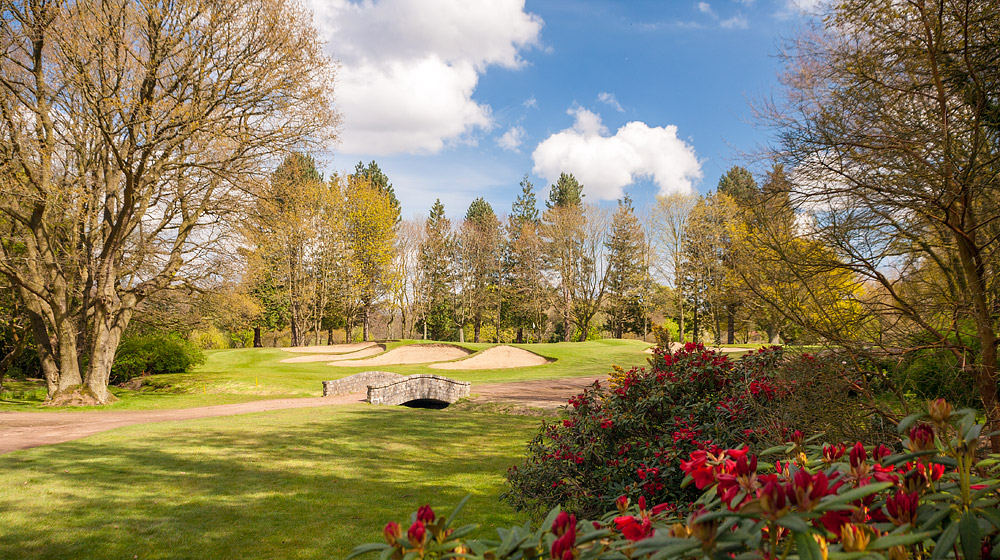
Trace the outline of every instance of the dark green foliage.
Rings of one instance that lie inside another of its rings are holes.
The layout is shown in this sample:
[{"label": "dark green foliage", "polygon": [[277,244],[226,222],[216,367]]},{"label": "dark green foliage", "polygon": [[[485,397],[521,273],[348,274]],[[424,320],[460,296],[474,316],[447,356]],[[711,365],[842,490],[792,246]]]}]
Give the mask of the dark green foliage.
[{"label": "dark green foliage", "polygon": [[422,287],[422,300],[423,316],[420,322],[426,327],[429,338],[435,340],[450,340],[453,336],[452,304],[451,299],[455,277],[453,262],[454,241],[452,237],[450,220],[446,217],[443,205],[438,198],[432,207],[430,214],[425,223],[425,236],[420,248],[419,263]]},{"label": "dark green foliage", "polygon": [[672,355],[659,349],[652,359],[652,369],[617,370],[608,388],[596,384],[569,401],[568,417],[559,423],[545,425],[529,444],[525,463],[508,471],[509,490],[503,496],[513,507],[538,514],[558,505],[580,516],[594,516],[611,509],[616,498],[623,495],[636,499],[642,495],[652,503],[666,502],[685,503],[696,499],[699,493],[694,487],[680,488],[684,475],[677,466],[694,450],[762,443],[768,431],[760,421],[762,410],[778,401],[781,392],[768,377],[782,353],[779,348],[764,349],[735,362],[700,345],[690,344]]},{"label": "dark green foliage", "polygon": [[194,366],[204,363],[205,357],[202,351],[193,344],[175,335],[161,334],[152,334],[124,340],[118,347],[111,373],[111,383],[122,383],[139,376],[149,374],[178,373],[187,371]]},{"label": "dark green foliage", "polygon": [[627,195],[618,201],[618,207],[612,219],[611,231],[605,243],[608,252],[606,300],[607,327],[615,338],[622,338],[625,332],[643,334],[645,311],[645,300],[648,295],[649,280],[645,234],[635,214],[631,199]]},{"label": "dark green foliage", "polygon": [[400,203],[394,192],[393,186],[374,160],[365,165],[359,161],[355,168],[354,176],[358,178],[362,178],[366,179],[381,192],[388,195],[391,203],[396,212],[396,222],[398,223],[400,219]]},{"label": "dark green foliage", "polygon": [[572,174],[561,173],[556,185],[552,185],[549,195],[549,199],[546,203],[547,208],[579,206],[582,204],[583,195],[583,185],[579,184]]}]

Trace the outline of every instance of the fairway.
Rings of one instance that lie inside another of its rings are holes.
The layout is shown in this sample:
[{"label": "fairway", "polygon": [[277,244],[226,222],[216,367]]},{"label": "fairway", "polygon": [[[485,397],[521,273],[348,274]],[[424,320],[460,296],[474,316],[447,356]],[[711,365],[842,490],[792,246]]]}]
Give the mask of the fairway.
[{"label": "fairway", "polygon": [[496,499],[503,488],[503,472],[517,461],[540,419],[480,413],[352,405],[281,411],[129,427],[68,443],[0,455],[0,558],[344,558],[356,544],[381,539],[381,526],[425,503],[452,506],[468,493],[473,496],[461,520],[483,524],[480,536],[494,535],[492,527],[525,521]]},{"label": "fairway", "polygon": [[[208,350],[206,363],[187,373],[154,375],[147,378],[145,387],[137,391],[112,387],[112,391],[120,400],[101,410],[133,410],[195,407],[245,402],[254,400],[322,396],[322,381],[336,379],[364,371],[377,370],[407,375],[422,373],[441,373],[441,369],[431,369],[428,364],[334,367],[324,362],[287,363],[283,361],[296,356],[305,357],[307,353],[292,353],[276,348]],[[606,375],[612,370],[612,364],[627,368],[646,365],[649,354],[643,353],[651,344],[636,340],[607,340],[542,344],[513,344],[509,346],[527,350],[553,361],[542,365],[504,369],[453,369],[455,362],[438,362],[448,365],[447,376],[458,380],[471,382],[473,395],[477,385],[574,377],[598,377]],[[36,392],[34,400],[0,400],[0,411],[53,410],[39,406],[44,395]],[[497,346],[489,343],[451,343],[476,353],[465,359],[475,359],[479,352]],[[409,340],[386,343],[387,350],[422,342]]]}]

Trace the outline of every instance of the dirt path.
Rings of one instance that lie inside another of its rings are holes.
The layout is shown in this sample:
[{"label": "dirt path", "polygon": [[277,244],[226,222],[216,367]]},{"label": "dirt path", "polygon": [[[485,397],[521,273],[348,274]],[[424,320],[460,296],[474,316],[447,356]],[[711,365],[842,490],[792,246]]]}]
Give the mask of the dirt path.
[{"label": "dirt path", "polygon": [[[362,392],[352,394],[323,397],[263,400],[242,403],[183,409],[126,411],[48,412],[0,412],[0,454],[27,448],[66,442],[123,426],[166,421],[174,421],[233,415],[274,410],[348,404],[364,402],[366,395]],[[553,408],[566,403],[566,399],[594,382],[596,378],[565,378],[493,384],[473,385],[474,401],[515,403],[533,407]]]}]

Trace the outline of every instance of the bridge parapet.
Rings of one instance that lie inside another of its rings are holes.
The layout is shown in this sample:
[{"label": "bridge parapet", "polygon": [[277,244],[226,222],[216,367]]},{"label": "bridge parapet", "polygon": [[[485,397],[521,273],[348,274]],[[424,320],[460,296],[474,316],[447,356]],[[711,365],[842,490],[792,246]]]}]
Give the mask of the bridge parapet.
[{"label": "bridge parapet", "polygon": [[382,385],[389,382],[405,379],[406,377],[395,373],[380,371],[366,371],[339,379],[331,381],[323,381],[323,397],[329,396],[353,393],[367,390],[369,386],[376,385]]},{"label": "bridge parapet", "polygon": [[393,380],[388,380],[378,385],[369,385],[367,401],[372,404],[391,405],[397,405],[416,400],[431,400],[449,403],[453,403],[464,397],[468,397],[470,393],[471,383],[431,374],[416,374]]}]

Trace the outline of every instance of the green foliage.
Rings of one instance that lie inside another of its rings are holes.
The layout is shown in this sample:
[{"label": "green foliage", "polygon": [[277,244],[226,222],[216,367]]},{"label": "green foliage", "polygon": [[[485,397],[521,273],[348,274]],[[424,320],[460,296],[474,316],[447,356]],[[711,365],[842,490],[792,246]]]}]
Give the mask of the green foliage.
[{"label": "green foliage", "polygon": [[357,181],[366,180],[383,194],[387,195],[391,205],[394,210],[395,223],[398,223],[400,219],[401,209],[400,203],[394,192],[393,186],[387,177],[374,160],[365,165],[359,161],[355,168],[353,176]]},{"label": "green foliage", "polygon": [[536,531],[526,526],[498,529],[498,540],[468,538],[475,526],[453,528],[455,513],[446,520],[437,519],[429,506],[420,507],[407,530],[393,521],[383,531],[386,542],[358,546],[351,557],[379,551],[387,558],[444,558],[460,553],[464,558],[497,560],[598,559],[680,559],[713,558],[826,560],[927,558],[975,560],[1000,557],[1000,455],[977,459],[977,446],[983,425],[975,423],[974,410],[953,412],[949,404],[940,399],[930,404],[929,412],[913,415],[900,424],[900,431],[907,432],[906,451],[894,454],[887,445],[814,445],[794,434],[790,442],[764,453],[785,455],[772,465],[760,461],[745,448],[695,452],[679,465],[687,482],[705,491],[689,509],[622,496],[611,510],[588,521],[554,507]]},{"label": "green foliage", "polygon": [[451,231],[451,222],[446,216],[443,204],[437,199],[431,209],[430,215],[425,223],[425,237],[420,247],[419,262],[423,314],[420,322],[426,325],[429,337],[434,340],[452,340],[454,333],[451,296],[455,280],[455,272],[453,262],[454,241]]},{"label": "green foliage", "polygon": [[575,178],[572,174],[561,173],[559,178],[556,184],[552,185],[549,195],[549,199],[546,203],[547,208],[562,208],[582,205],[582,199],[584,198],[583,187]]},{"label": "green foliage", "polygon": [[738,445],[742,442],[760,442],[767,431],[759,425],[760,411],[779,397],[768,375],[780,355],[780,348],[764,349],[735,362],[700,345],[689,344],[673,355],[659,348],[651,359],[652,369],[617,370],[608,388],[597,384],[569,400],[568,417],[559,423],[545,425],[529,444],[525,463],[508,471],[509,491],[503,496],[512,506],[538,514],[558,505],[578,515],[593,516],[610,508],[617,496],[644,497],[653,501],[686,502],[698,496],[693,489],[680,487],[683,476],[676,463],[694,450]]},{"label": "green foliage", "polygon": [[[203,329],[196,329],[191,331],[188,335],[188,340],[198,348],[206,350],[223,349],[230,348],[230,341],[225,334],[213,325],[209,325]],[[252,342],[252,334],[251,336],[251,344]]]},{"label": "green foliage", "polygon": [[205,356],[197,346],[177,336],[164,334],[154,334],[124,340],[118,347],[111,372],[111,383],[121,383],[138,376],[149,374],[178,373],[189,371],[192,367],[205,362]]}]

